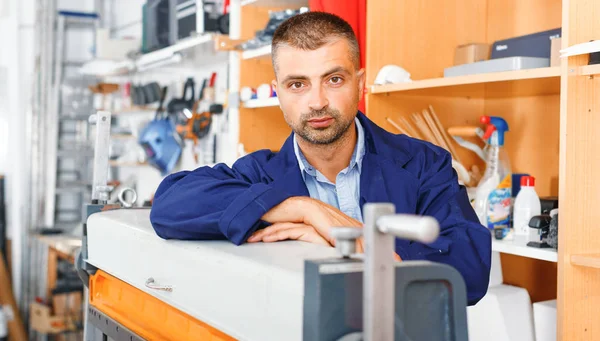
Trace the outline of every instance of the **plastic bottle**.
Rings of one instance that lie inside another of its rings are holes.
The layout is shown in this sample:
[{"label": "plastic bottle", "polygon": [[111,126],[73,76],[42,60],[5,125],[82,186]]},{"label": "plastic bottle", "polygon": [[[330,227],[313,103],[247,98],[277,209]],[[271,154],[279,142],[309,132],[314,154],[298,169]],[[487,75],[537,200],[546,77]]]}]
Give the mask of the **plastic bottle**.
[{"label": "plastic bottle", "polygon": [[517,195],[514,204],[514,231],[516,235],[530,235],[530,230],[528,223],[532,217],[541,214],[541,203],[538,195],[535,189],[535,178],[531,176],[523,176],[521,179],[521,189]]},{"label": "plastic bottle", "polygon": [[477,188],[474,209],[482,225],[492,229],[499,227],[509,228],[511,205],[511,170],[509,158],[504,148],[504,134],[508,129],[508,125],[505,120],[499,117],[487,116],[481,116],[481,122],[488,125],[485,133],[484,138],[489,140],[488,146],[486,152],[486,169],[484,175],[480,181]]}]

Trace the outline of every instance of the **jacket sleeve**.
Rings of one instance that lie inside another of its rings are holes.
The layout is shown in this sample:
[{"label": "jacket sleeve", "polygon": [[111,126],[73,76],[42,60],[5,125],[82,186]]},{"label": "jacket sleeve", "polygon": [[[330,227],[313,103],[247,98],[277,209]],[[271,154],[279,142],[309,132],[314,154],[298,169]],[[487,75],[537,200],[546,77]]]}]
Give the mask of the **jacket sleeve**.
[{"label": "jacket sleeve", "polygon": [[450,154],[440,148],[435,147],[435,152],[428,155],[422,169],[417,207],[418,214],[436,217],[440,226],[440,236],[434,243],[427,245],[416,243],[410,243],[409,257],[425,259],[450,265],[460,272],[466,284],[468,301],[469,305],[474,305],[486,294],[489,281],[491,262],[491,232],[480,223],[468,199],[465,188],[459,184],[456,173],[452,167]]},{"label": "jacket sleeve", "polygon": [[287,193],[262,181],[262,171],[257,161],[251,155],[240,159],[230,168],[222,163],[213,167],[202,167],[192,171],[183,171],[167,176],[161,183],[156,191],[150,215],[151,222],[158,236],[165,239],[204,240],[227,239],[237,245],[241,244],[262,224],[261,217],[273,207],[291,196]]}]

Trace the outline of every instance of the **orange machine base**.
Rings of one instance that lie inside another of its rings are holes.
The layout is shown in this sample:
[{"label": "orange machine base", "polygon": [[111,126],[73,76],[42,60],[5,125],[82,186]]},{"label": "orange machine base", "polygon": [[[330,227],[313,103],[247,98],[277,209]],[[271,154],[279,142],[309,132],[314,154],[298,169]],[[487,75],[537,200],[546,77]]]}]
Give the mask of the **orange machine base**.
[{"label": "orange machine base", "polygon": [[150,295],[102,271],[98,271],[90,277],[89,290],[89,304],[146,340],[174,340],[231,341],[236,339],[204,323]]}]

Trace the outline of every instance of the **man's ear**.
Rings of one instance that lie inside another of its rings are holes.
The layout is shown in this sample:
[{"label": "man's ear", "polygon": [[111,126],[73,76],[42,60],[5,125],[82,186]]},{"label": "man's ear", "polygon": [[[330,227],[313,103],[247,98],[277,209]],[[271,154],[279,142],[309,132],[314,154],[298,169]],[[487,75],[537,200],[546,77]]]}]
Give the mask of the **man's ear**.
[{"label": "man's ear", "polygon": [[271,82],[272,89],[278,94],[277,87],[277,82],[274,78]]},{"label": "man's ear", "polygon": [[364,93],[365,84],[366,80],[366,73],[364,67],[357,72],[358,83],[359,99],[360,100],[362,100]]}]

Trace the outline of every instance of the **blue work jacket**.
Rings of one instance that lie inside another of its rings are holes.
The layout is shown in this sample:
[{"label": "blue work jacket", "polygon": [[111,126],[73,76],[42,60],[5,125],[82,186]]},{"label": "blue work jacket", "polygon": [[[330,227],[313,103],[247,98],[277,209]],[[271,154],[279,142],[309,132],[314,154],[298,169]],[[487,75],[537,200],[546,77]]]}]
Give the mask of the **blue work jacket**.
[{"label": "blue work jacket", "polygon": [[[396,251],[404,261],[422,259],[451,265],[460,272],[466,283],[469,304],[474,304],[485,295],[488,285],[491,261],[491,235],[488,229],[480,224],[470,204],[464,187],[459,185],[456,173],[452,167],[450,154],[443,149],[427,142],[388,132],[376,125],[359,111],[357,115],[365,131],[365,152],[360,180],[360,207],[369,202],[392,202],[398,212],[436,217],[440,225],[440,236],[435,242],[428,244],[396,239]],[[267,224],[260,219],[270,209],[288,198],[295,196],[310,196],[303,180],[293,146],[293,135],[289,136],[278,154],[268,150],[261,150],[240,158],[230,167],[221,163],[212,167],[201,167],[192,171],[183,171],[167,176],[159,186],[155,194],[150,219],[157,234],[165,239],[204,240],[227,239],[237,245],[243,244],[253,232]]]}]

